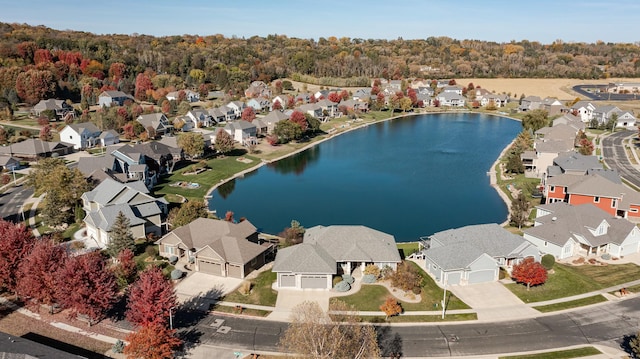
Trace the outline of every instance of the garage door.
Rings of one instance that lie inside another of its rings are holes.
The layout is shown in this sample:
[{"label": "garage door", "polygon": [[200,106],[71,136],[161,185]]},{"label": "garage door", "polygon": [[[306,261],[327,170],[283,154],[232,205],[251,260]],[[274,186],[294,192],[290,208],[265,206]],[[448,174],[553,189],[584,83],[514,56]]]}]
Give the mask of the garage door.
[{"label": "garage door", "polygon": [[460,281],[461,277],[461,273],[459,272],[452,272],[446,274],[446,284],[449,285],[458,285]]},{"label": "garage door", "polygon": [[198,260],[198,267],[200,272],[217,275],[220,276],[222,275],[221,269],[221,265],[217,263],[209,262],[201,260]]},{"label": "garage door", "polygon": [[281,274],[283,275],[280,275],[280,287],[295,287],[296,284],[295,275],[291,274],[289,275],[285,274]]},{"label": "garage door", "polygon": [[237,278],[242,278],[242,269],[240,266],[234,265],[229,265],[228,268],[228,274],[226,274],[230,277]]},{"label": "garage door", "polygon": [[474,271],[469,273],[469,277],[468,282],[470,284],[484,283],[494,281],[495,279],[495,270],[477,270],[479,271]]},{"label": "garage door", "polygon": [[301,279],[301,288],[304,289],[326,289],[327,287],[327,277],[325,276],[302,276]]}]

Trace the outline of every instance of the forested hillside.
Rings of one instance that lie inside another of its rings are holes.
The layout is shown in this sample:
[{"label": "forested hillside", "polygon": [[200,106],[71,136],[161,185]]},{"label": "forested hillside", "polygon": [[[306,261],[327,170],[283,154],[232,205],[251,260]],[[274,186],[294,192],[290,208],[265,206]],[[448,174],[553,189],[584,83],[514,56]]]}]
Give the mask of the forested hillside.
[{"label": "forested hillside", "polygon": [[[640,46],[636,44],[606,43],[565,43],[559,40],[549,45],[528,41],[501,43],[472,40],[458,40],[445,37],[432,37],[422,40],[385,40],[338,38],[300,39],[279,35],[245,38],[227,38],[221,35],[200,36],[188,35],[164,37],[116,35],[100,36],[85,32],[59,31],[40,26],[0,23],[0,97],[11,104],[20,101],[31,103],[50,96],[69,98],[78,101],[83,98],[91,105],[101,90],[114,89],[133,94],[137,84],[157,88],[193,88],[203,92],[215,89],[228,90],[238,94],[253,80],[267,81],[288,76],[294,79],[313,77],[324,84],[335,86],[331,79],[342,78],[340,85],[365,86],[375,77],[395,79],[410,77],[427,78],[503,77],[577,78],[640,77]],[[137,98],[141,99],[149,93],[143,93]]]}]

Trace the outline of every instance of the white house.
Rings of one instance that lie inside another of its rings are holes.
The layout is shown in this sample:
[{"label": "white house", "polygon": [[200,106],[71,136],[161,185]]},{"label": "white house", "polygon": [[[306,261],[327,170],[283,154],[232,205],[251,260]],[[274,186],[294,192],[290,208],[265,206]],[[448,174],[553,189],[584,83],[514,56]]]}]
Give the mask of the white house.
[{"label": "white house", "polygon": [[101,130],[96,127],[93,123],[85,122],[86,123],[70,124],[64,127],[59,133],[61,142],[73,144],[74,149],[81,149],[90,148],[100,143]]}]

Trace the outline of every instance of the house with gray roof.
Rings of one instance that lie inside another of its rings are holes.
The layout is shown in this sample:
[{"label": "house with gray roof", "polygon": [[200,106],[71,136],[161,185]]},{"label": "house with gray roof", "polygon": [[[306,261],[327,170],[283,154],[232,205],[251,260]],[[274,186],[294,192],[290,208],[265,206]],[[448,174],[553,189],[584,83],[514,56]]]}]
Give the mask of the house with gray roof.
[{"label": "house with gray roof", "polygon": [[331,289],[333,275],[361,273],[367,265],[371,264],[383,268],[387,266],[395,270],[401,259],[393,236],[364,226],[354,225],[341,225],[323,226],[319,225],[306,230],[301,244],[279,250],[272,270],[277,273],[277,286],[281,288],[302,289]]},{"label": "house with gray roof", "polygon": [[138,122],[147,130],[150,128],[155,131],[157,135],[162,135],[169,131],[172,127],[169,122],[166,116],[162,113],[154,113],[152,114],[146,114],[138,116],[136,120]]},{"label": "house with gray roof", "polygon": [[553,166],[551,166],[547,169],[547,173],[550,178],[555,174],[555,175],[564,173],[578,175],[586,175],[591,170],[598,169],[602,169],[603,167],[602,163],[598,160],[597,156],[591,156],[583,155],[577,152],[573,151],[572,152],[562,153],[557,156],[553,161]]},{"label": "house with gray roof", "polygon": [[464,97],[454,92],[443,92],[436,96],[436,99],[440,102],[440,106],[445,107],[445,106],[454,107],[464,107],[466,101]]},{"label": "house with gray roof", "polygon": [[27,140],[4,146],[0,146],[0,155],[5,155],[12,156],[21,160],[28,161],[36,161],[41,158],[56,156],[61,156],[73,153],[73,144],[62,142],[55,142],[43,141],[39,139],[27,139]]},{"label": "house with gray roof", "polygon": [[243,145],[255,140],[257,133],[257,126],[250,122],[243,120],[236,121],[227,123],[224,129],[227,133],[233,137],[234,141],[238,142]]},{"label": "house with gray roof", "polygon": [[134,101],[133,96],[127,94],[121,91],[115,90],[111,90],[107,91],[103,91],[98,97],[98,104],[102,107],[104,106],[109,107],[113,105],[123,106],[125,101],[129,100]]},{"label": "house with gray roof", "polygon": [[199,218],[188,224],[177,228],[155,242],[159,247],[159,255],[166,257],[175,256],[186,261],[197,271],[224,277],[245,278],[249,273],[265,264],[273,249],[273,245],[267,242],[262,243],[258,237],[257,229],[247,220],[237,223],[207,218]]},{"label": "house with gray roof", "polygon": [[420,244],[425,249],[420,253],[425,259],[425,267],[430,275],[441,285],[465,285],[497,281],[500,267],[510,272],[513,266],[528,257],[533,257],[536,261],[540,259],[539,251],[532,245],[519,236],[508,231],[497,224],[487,224],[473,225],[442,231],[429,236]]},{"label": "house with gray roof", "polygon": [[595,257],[607,253],[616,258],[640,252],[640,230],[636,225],[625,219],[613,216],[592,204],[573,205],[561,202],[554,203],[537,206],[536,217],[534,227],[524,230],[524,238],[538,248],[542,253],[554,255],[558,259],[566,259],[574,256],[589,257]]},{"label": "house with gray roof", "polygon": [[75,115],[73,107],[63,100],[51,99],[41,100],[32,108],[31,113],[36,116],[40,116],[44,111],[52,111],[55,116],[55,120],[66,118],[68,116],[75,117]]},{"label": "house with gray roof", "polygon": [[95,241],[99,247],[107,247],[111,240],[110,234],[119,212],[123,212],[129,220],[134,238],[143,238],[150,234],[158,236],[162,235],[162,222],[166,216],[168,202],[162,198],[156,198],[152,197],[144,183],[140,181],[123,184],[111,179],[106,179],[91,191],[84,193],[81,197],[86,215],[84,219],[87,231],[87,235]]},{"label": "house with gray roof", "polygon": [[267,125],[266,126],[266,134],[272,134],[274,130],[277,123],[284,120],[288,120],[290,116],[279,110],[269,112],[265,117],[255,119],[259,120],[261,124],[260,128],[265,127],[261,125]]},{"label": "house with gray roof", "polygon": [[523,112],[530,111],[538,109],[540,109],[542,105],[542,99],[538,96],[527,96],[523,98],[522,98],[518,107],[518,111]]},{"label": "house with gray roof", "polygon": [[571,106],[570,111],[576,116],[580,118],[583,122],[587,123],[593,119],[593,113],[597,107],[588,101],[579,101]]},{"label": "house with gray roof", "polygon": [[60,131],[60,140],[64,142],[73,144],[75,149],[84,149],[93,147],[100,143],[99,138],[102,132],[97,126],[90,122],[83,122],[85,123],[69,124]]}]

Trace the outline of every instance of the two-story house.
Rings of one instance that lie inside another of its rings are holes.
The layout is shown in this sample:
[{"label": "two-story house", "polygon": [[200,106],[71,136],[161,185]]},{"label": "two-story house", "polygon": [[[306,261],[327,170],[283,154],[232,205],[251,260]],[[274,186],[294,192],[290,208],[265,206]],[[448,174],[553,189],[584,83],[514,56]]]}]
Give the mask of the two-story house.
[{"label": "two-story house", "polygon": [[83,122],[85,123],[71,124],[64,127],[60,132],[60,141],[73,144],[74,149],[81,149],[90,148],[100,144],[100,136],[102,132],[99,128],[92,123],[88,122]]}]

